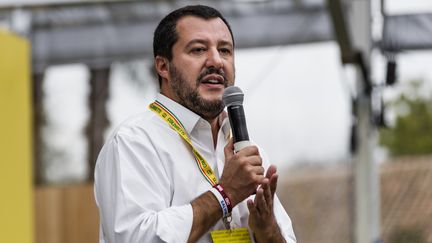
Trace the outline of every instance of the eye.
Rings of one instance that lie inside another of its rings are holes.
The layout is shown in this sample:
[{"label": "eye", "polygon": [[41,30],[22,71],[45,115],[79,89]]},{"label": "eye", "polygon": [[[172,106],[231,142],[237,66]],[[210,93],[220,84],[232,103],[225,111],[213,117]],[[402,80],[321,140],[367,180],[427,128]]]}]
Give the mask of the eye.
[{"label": "eye", "polygon": [[196,47],[191,49],[191,53],[196,54],[200,54],[206,51],[206,49],[202,47]]},{"label": "eye", "polygon": [[227,48],[220,48],[219,51],[221,54],[226,55],[230,55],[231,53],[231,49]]}]

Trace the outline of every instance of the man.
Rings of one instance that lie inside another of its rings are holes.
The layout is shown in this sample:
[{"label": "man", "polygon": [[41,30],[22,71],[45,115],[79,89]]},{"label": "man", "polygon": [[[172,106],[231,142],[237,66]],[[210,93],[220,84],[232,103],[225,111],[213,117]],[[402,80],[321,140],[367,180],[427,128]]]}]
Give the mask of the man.
[{"label": "man", "polygon": [[262,156],[257,146],[249,146],[234,154],[229,124],[221,98],[225,88],[234,84],[234,41],[230,26],[218,11],[212,8],[198,5],[181,8],[167,15],[156,28],[154,36],[154,50],[155,66],[159,79],[161,91],[155,102],[150,105],[148,111],[131,118],[122,124],[107,141],[98,158],[95,175],[95,198],[101,213],[100,242],[120,243],[143,242],[219,242],[235,237],[246,238],[256,242],[295,242],[291,221],[275,195],[277,180],[276,167],[270,166],[265,173]]}]

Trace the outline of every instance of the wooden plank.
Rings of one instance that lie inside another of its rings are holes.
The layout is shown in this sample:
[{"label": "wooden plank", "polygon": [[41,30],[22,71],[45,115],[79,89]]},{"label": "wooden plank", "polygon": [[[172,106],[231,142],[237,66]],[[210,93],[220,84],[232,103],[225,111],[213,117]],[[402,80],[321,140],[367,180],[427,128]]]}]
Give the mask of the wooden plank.
[{"label": "wooden plank", "polygon": [[36,231],[36,243],[63,243],[63,219],[62,215],[64,210],[63,201],[63,193],[62,189],[58,187],[42,186],[38,186],[35,191]]},{"label": "wooden plank", "polygon": [[36,211],[36,243],[91,243],[98,242],[99,217],[93,194],[93,184],[84,184],[82,185],[60,186],[38,186],[35,191]]},{"label": "wooden plank", "polygon": [[65,242],[70,243],[74,243],[78,242],[83,243],[93,243],[98,242],[98,233],[99,219],[97,206],[96,206],[93,194],[93,184],[88,184],[86,185],[81,185],[65,188],[65,194],[64,201],[65,209],[64,213],[65,217],[65,235],[66,237]]}]

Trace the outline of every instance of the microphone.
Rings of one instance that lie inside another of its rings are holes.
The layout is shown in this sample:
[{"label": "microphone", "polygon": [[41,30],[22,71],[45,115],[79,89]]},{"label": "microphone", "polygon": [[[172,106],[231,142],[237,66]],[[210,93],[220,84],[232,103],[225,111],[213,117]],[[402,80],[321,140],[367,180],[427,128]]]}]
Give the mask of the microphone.
[{"label": "microphone", "polygon": [[243,106],[244,95],[242,91],[239,87],[231,86],[226,88],[223,94],[222,98],[223,104],[227,107],[228,115],[233,135],[234,151],[237,152],[243,148],[251,145],[248,134]]}]

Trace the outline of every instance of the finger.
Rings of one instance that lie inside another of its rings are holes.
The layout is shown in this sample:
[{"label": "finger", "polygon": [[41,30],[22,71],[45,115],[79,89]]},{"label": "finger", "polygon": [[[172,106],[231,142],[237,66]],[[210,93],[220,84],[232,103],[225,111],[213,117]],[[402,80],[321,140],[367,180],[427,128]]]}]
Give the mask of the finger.
[{"label": "finger", "polygon": [[[266,211],[267,209],[267,204],[265,200],[264,193],[264,189],[261,187],[257,189],[257,191],[255,199],[258,211],[261,212],[261,213]],[[265,181],[265,183],[269,183],[267,182]],[[264,180],[269,180],[267,179],[266,179]]]},{"label": "finger", "polygon": [[263,183],[261,188],[264,190],[263,195],[264,193],[264,198],[266,202],[266,206],[270,207],[268,209],[270,210],[272,208],[273,202],[273,196],[271,191],[270,180],[266,179],[265,183]]},{"label": "finger", "polygon": [[251,168],[251,172],[258,175],[262,175],[263,176],[265,171],[263,167],[261,166],[252,166]]},{"label": "finger", "polygon": [[261,184],[261,187],[264,191],[269,189],[269,182],[268,178],[264,178],[264,179]]},{"label": "finger", "polygon": [[259,151],[257,146],[251,145],[252,146],[248,146],[238,151],[237,154],[247,156],[259,155]]},{"label": "finger", "polygon": [[255,166],[262,166],[262,158],[258,155],[250,155],[252,156],[247,156],[246,158],[249,164]]},{"label": "finger", "polygon": [[224,152],[226,160],[224,161],[229,161],[234,154],[234,149],[233,140],[231,137],[228,142],[224,148]]},{"label": "finger", "polygon": [[277,167],[274,165],[270,165],[268,169],[267,170],[266,176],[269,180],[271,177],[271,176],[277,172]]},{"label": "finger", "polygon": [[262,175],[254,175],[252,179],[254,181],[255,185],[255,191],[254,189],[252,196],[254,193],[255,195],[257,191],[261,186],[264,180],[267,180],[267,178],[266,178]]},{"label": "finger", "polygon": [[273,174],[271,178],[270,179],[270,189],[272,198],[274,197],[277,187],[278,175],[279,174]]},{"label": "finger", "polygon": [[253,200],[252,199],[248,199],[247,202],[248,209],[250,214],[253,215],[258,215],[258,212],[256,208]]}]

